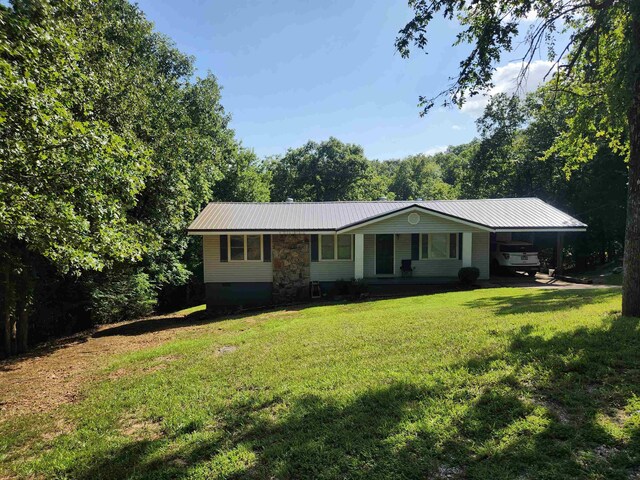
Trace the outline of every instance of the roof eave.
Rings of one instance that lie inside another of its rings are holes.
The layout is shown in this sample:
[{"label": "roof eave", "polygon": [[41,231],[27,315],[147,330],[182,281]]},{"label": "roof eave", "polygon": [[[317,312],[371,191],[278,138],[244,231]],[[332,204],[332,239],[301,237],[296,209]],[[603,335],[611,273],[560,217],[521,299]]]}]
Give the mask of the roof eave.
[{"label": "roof eave", "polygon": [[587,231],[588,225],[579,226],[563,227],[554,226],[532,227],[496,227],[492,230],[495,232],[560,232],[583,232]]},{"label": "roof eave", "polygon": [[187,229],[187,234],[196,236],[199,235],[223,235],[260,234],[287,234],[291,235],[298,234],[336,234],[336,229],[306,229],[302,230],[290,229]]}]

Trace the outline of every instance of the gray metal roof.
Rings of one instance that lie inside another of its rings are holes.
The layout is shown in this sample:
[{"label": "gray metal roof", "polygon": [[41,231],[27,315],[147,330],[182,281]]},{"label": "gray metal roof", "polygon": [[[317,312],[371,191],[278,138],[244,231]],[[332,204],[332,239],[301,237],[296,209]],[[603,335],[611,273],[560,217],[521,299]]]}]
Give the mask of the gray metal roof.
[{"label": "gray metal roof", "polygon": [[384,217],[395,212],[416,207],[430,211],[493,230],[552,230],[584,229],[587,225],[537,198],[511,198],[507,199],[410,201],[319,202],[265,203],[209,203],[187,229],[191,233],[241,231],[337,231],[361,223]]}]

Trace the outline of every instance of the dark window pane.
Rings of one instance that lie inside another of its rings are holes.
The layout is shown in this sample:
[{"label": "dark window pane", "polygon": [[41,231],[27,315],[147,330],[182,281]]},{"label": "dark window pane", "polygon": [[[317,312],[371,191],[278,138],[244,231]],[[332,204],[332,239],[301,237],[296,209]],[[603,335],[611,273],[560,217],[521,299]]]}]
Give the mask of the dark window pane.
[{"label": "dark window pane", "polygon": [[436,233],[438,234],[430,234],[430,257],[433,259],[444,259],[449,258],[449,241],[448,234]]},{"label": "dark window pane", "polygon": [[247,235],[247,260],[261,260],[261,248],[260,235]]},{"label": "dark window pane", "polygon": [[457,258],[457,239],[458,235],[454,233],[450,234],[450,247],[449,258]]},{"label": "dark window pane", "polygon": [[338,235],[338,259],[345,260],[350,260],[351,258],[352,247],[351,244],[351,235]]},{"label": "dark window pane", "polygon": [[334,235],[321,235],[321,259],[326,260],[335,260],[334,243]]},{"label": "dark window pane", "polygon": [[244,260],[244,236],[240,235],[232,235],[228,238],[230,238],[230,259],[238,261]]}]

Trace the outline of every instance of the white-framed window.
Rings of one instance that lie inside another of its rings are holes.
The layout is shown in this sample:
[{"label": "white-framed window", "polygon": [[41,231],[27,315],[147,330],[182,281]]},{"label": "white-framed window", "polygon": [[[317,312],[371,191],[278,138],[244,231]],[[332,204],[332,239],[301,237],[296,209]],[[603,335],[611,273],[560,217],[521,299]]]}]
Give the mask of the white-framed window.
[{"label": "white-framed window", "polygon": [[262,235],[255,234],[250,234],[246,235],[228,235],[228,260],[232,262],[254,261],[258,262],[263,260],[263,239]]},{"label": "white-framed window", "polygon": [[353,236],[349,234],[341,235],[335,235],[319,235],[319,243],[320,261],[340,260],[349,261],[353,259]]},{"label": "white-framed window", "polygon": [[429,233],[429,234],[420,234],[420,258],[424,260],[439,259],[458,259],[458,233]]}]

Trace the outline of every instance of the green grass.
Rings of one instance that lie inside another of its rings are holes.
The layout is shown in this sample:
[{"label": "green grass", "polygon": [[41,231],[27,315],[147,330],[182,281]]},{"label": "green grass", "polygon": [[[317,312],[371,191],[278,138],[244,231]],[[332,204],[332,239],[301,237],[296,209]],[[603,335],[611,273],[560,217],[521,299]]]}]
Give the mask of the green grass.
[{"label": "green grass", "polygon": [[200,305],[181,310],[174,313],[175,316],[187,316],[194,313],[204,311],[206,310],[206,306],[207,305],[204,304]]},{"label": "green grass", "polygon": [[621,286],[623,282],[623,273],[614,273],[615,267],[619,266],[617,262],[610,262],[600,266],[592,270],[576,274],[575,276],[592,280],[594,284],[600,284],[616,286]]},{"label": "green grass", "polygon": [[[625,479],[640,472],[640,334],[638,320],[619,316],[619,290],[554,290],[488,289],[456,293],[305,308],[292,312],[270,312],[209,323],[183,333],[177,328],[176,339],[162,346],[117,357],[87,388],[83,401],[48,414],[14,419],[0,424],[0,462],[6,475],[80,479],[247,478],[348,478]],[[65,424],[64,434],[54,433]]]}]

